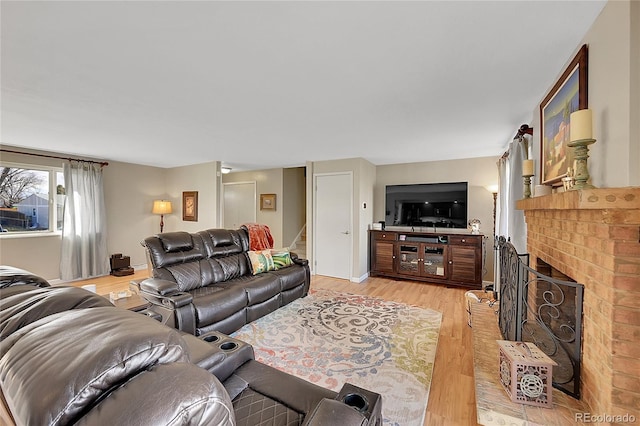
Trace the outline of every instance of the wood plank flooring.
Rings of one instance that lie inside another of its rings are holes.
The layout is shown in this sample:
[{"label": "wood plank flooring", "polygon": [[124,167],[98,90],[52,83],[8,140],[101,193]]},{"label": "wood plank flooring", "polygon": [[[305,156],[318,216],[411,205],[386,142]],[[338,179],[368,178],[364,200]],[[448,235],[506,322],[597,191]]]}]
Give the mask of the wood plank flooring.
[{"label": "wood plank flooring", "polygon": [[[467,313],[465,307],[464,289],[456,288],[448,288],[443,285],[394,280],[383,278],[369,278],[361,283],[357,283],[321,276],[312,276],[311,288],[326,289],[370,296],[436,310],[442,313],[442,321],[428,405],[424,426],[477,426],[473,366],[473,352],[471,328],[467,326]],[[126,277],[109,276],[70,283],[75,286],[81,286],[88,283],[96,284],[99,294],[128,289],[129,282],[133,279],[140,279],[148,276],[147,270],[143,270]]]}]

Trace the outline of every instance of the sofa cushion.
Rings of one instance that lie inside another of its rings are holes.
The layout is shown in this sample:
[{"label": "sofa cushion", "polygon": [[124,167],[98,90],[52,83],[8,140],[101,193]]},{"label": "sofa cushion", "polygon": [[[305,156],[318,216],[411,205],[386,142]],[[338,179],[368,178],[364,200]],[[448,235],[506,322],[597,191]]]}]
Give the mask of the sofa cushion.
[{"label": "sofa cushion", "polygon": [[54,287],[34,288],[30,286],[23,286],[32,290],[9,296],[4,295],[0,301],[0,340],[27,325],[49,315],[70,310],[97,307],[112,307],[111,302],[103,297],[81,288],[71,287]]},{"label": "sofa cushion", "polygon": [[198,288],[189,292],[193,297],[193,305],[195,309],[196,321],[196,326],[200,328],[221,320],[241,310],[247,306],[247,295],[245,291],[242,287],[225,282]]},{"label": "sofa cushion", "polygon": [[160,240],[165,251],[169,253],[181,251],[188,251],[193,249],[194,245],[192,237],[189,233],[185,232],[171,232],[171,233],[158,234],[158,239]]},{"label": "sofa cushion", "polygon": [[[163,268],[171,274],[169,280],[171,281],[175,281],[181,291],[190,291],[203,285],[203,276],[212,275],[211,273],[207,274],[202,272],[202,267],[204,264],[205,270],[211,269],[206,261],[193,261],[195,262],[180,263]],[[207,280],[205,277],[205,285],[212,281],[211,277]],[[158,277],[158,278],[167,279],[164,275]]]},{"label": "sofa cushion", "polygon": [[275,270],[275,266],[270,250],[261,250],[257,251],[250,251],[247,253],[250,260],[253,275],[261,274],[265,272]]},{"label": "sofa cushion", "polygon": [[286,290],[291,289],[306,282],[306,271],[304,267],[297,265],[292,265],[294,266],[277,270],[272,272],[273,275],[278,277],[282,291]]},{"label": "sofa cushion", "polygon": [[[132,312],[111,307],[99,307],[58,313],[42,319],[22,328],[3,341],[0,363],[0,384],[7,403],[18,424],[72,424],[104,396],[112,388],[119,385],[132,376],[157,364],[189,360],[187,347],[177,330],[169,329],[151,318]],[[44,379],[48,386],[41,386]]]},{"label": "sofa cushion", "polygon": [[275,269],[281,269],[293,265],[293,262],[289,251],[284,249],[276,250],[276,249],[271,250],[271,255],[274,262]]},{"label": "sofa cushion", "polygon": [[[210,258],[207,261],[212,269],[213,277],[212,282],[216,283],[218,282],[227,281],[245,275],[249,275],[251,272],[250,266],[248,262],[247,257],[243,252],[239,254],[232,254],[224,257]],[[209,283],[205,283],[206,286]]]},{"label": "sofa cushion", "polygon": [[184,232],[174,232],[172,233],[159,234],[158,236],[149,237],[144,240],[144,244],[148,251],[149,257],[154,269],[168,266],[183,263],[199,260],[205,258],[202,238],[196,234],[191,234]]},{"label": "sofa cushion", "polygon": [[154,366],[124,384],[111,393],[109,397],[103,400],[75,425],[82,426],[109,425],[168,425],[172,426],[185,425],[208,425],[231,426],[236,424],[232,403],[226,390],[216,377],[203,369],[187,363],[172,363]]},{"label": "sofa cushion", "polygon": [[10,266],[0,265],[0,288],[5,288],[13,286],[29,284],[40,287],[48,287],[49,283],[44,279],[25,270]]},{"label": "sofa cushion", "polygon": [[243,288],[247,294],[248,307],[267,300],[281,292],[280,283],[278,277],[270,273],[268,274],[262,274],[258,276],[242,277],[238,279],[230,281],[229,284]]},{"label": "sofa cushion", "polygon": [[241,253],[247,250],[246,246],[243,243],[242,235],[237,230],[218,229],[210,229],[208,230],[197,232],[203,240],[206,257],[214,257],[227,256],[231,254],[236,254]]}]

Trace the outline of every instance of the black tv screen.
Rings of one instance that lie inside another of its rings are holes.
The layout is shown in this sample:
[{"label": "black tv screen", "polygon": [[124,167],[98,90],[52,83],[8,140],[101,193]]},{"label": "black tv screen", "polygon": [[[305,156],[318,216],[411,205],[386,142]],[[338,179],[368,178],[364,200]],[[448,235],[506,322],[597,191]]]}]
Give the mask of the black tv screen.
[{"label": "black tv screen", "polygon": [[455,182],[453,183],[415,184],[401,185],[386,185],[385,225],[398,226],[427,227],[467,228],[467,204],[468,182]]}]

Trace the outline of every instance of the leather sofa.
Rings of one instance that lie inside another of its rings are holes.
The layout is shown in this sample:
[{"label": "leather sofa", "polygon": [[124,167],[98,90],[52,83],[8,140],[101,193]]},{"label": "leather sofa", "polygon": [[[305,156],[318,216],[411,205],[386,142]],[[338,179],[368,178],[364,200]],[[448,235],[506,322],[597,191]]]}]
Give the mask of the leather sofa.
[{"label": "leather sofa", "polygon": [[197,337],[164,325],[148,316],[114,307],[107,299],[80,288],[58,287],[22,282],[0,289],[0,423],[11,425],[99,425],[259,425],[377,425],[381,424],[380,395],[345,384],[344,392],[336,393],[282,372],[255,361],[252,346],[218,332],[210,332]]},{"label": "leather sofa", "polygon": [[193,233],[181,232],[163,233],[147,238],[143,242],[151,268],[152,278],[133,282],[141,296],[151,303],[151,310],[162,315],[163,323],[197,336],[214,330],[229,334],[245,325],[309,293],[310,275],[308,261],[291,254],[293,264],[287,267],[254,275],[249,257],[249,235],[246,229],[242,228],[237,230],[211,229]]}]

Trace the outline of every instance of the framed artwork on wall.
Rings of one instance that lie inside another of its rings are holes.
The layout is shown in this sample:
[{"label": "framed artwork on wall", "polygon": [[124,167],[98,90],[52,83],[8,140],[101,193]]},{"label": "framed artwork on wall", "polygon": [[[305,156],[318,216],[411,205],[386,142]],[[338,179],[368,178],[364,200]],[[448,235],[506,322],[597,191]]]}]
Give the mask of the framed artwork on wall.
[{"label": "framed artwork on wall", "polygon": [[276,210],[276,194],[261,194],[260,197],[260,210]]},{"label": "framed artwork on wall", "polygon": [[567,169],[574,166],[573,149],[567,146],[570,140],[570,125],[569,118],[571,113],[588,107],[588,46],[584,44],[540,105],[541,141],[541,169],[540,180],[542,184],[560,184],[561,178],[567,175]]},{"label": "framed artwork on wall", "polygon": [[182,211],[183,221],[198,221],[198,191],[184,191],[182,199]]}]

